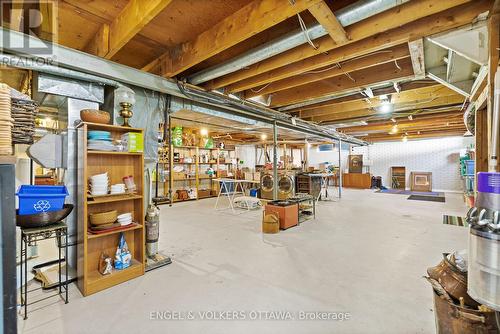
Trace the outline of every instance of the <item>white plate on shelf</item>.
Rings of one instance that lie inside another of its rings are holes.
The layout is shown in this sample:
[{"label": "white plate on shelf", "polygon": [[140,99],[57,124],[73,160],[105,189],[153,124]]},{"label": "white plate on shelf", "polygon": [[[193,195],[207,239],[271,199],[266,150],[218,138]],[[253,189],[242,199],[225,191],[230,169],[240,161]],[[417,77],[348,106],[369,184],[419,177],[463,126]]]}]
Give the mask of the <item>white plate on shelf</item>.
[{"label": "white plate on shelf", "polygon": [[101,196],[106,195],[109,193],[106,191],[95,191],[91,192],[91,195],[94,196]]}]

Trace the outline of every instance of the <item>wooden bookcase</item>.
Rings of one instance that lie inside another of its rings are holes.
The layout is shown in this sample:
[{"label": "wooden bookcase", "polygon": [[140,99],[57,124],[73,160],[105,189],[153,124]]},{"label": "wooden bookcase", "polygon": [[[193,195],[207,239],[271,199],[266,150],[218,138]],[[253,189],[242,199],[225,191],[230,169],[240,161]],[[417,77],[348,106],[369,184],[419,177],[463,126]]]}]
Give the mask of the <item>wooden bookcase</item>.
[{"label": "wooden bookcase", "polygon": [[[83,122],[78,127],[78,167],[79,197],[78,210],[78,242],[77,257],[78,287],[83,295],[87,296],[144,274],[145,266],[145,243],[143,194],[144,188],[144,160],[143,153],[92,151],[87,150],[87,133],[91,130],[97,130],[110,131],[113,139],[119,139],[122,134],[129,132],[143,133],[143,129],[90,123]],[[91,234],[87,232],[89,225],[89,214],[108,211],[117,210],[118,214],[131,212],[134,220],[138,225],[123,230],[100,234]],[[90,176],[107,172],[111,184],[123,183],[122,177],[132,175],[137,188],[136,193],[131,194],[104,196],[93,198],[88,195],[88,180]],[[110,275],[101,275],[98,271],[98,263],[102,252],[113,258],[122,232],[128,245],[132,258],[132,263],[128,268],[121,270],[114,270]]]},{"label": "wooden bookcase", "polygon": [[391,168],[391,184],[393,189],[406,189],[406,168],[402,166],[394,166],[392,167]]}]

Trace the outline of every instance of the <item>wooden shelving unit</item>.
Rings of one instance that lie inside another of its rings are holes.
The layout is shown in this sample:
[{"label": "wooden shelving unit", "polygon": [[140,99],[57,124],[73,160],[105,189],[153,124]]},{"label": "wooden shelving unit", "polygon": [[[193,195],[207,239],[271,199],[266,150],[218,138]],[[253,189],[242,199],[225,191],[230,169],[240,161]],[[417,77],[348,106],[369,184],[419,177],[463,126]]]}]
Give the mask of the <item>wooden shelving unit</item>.
[{"label": "wooden shelving unit", "polygon": [[392,167],[391,168],[391,184],[393,189],[406,189],[406,168],[402,166],[394,166]]},{"label": "wooden shelving unit", "polygon": [[[129,132],[143,133],[142,129],[109,125],[86,123],[81,123],[77,129],[78,133],[78,153],[79,205],[78,233],[80,241],[77,249],[78,262],[78,286],[81,292],[85,296],[95,293],[144,274],[145,264],[144,206],[143,201],[144,181],[144,160],[143,153],[92,151],[87,151],[87,132],[93,130],[110,131],[113,138],[118,139],[123,134]],[[89,223],[89,214],[111,210],[117,210],[119,214],[131,211],[134,221],[138,224],[126,229],[99,234],[92,234],[88,232]],[[129,175],[133,175],[137,190],[134,194],[128,194],[93,197],[88,195],[88,178],[93,175],[99,174],[107,172],[110,180],[110,184],[123,183],[122,178]],[[132,263],[128,268],[121,270],[113,270],[113,274],[101,275],[98,271],[98,263],[102,252],[113,258],[120,238],[120,233],[123,233],[132,257]]]},{"label": "wooden shelving unit", "polygon": [[[174,153],[180,153],[180,159],[191,158],[191,162],[179,161],[172,161],[172,166],[183,166],[185,175],[189,174],[191,177],[181,177],[176,173],[168,173],[172,183],[172,195],[174,196],[176,190],[189,188],[196,189],[197,198],[190,198],[186,200],[182,200],[174,199],[173,203],[215,197],[218,190],[218,184],[212,180],[219,176],[209,177],[205,172],[207,168],[212,167],[216,172],[220,176],[222,170],[228,170],[234,173],[234,168],[233,163],[226,160],[220,161],[221,152],[224,152],[228,159],[235,159],[235,149],[222,149],[216,148],[210,149],[193,146],[171,146],[172,155],[166,154],[174,159]],[[168,193],[168,178],[165,178],[163,184],[163,193]],[[211,162],[201,162],[201,157],[205,154],[212,158]],[[160,161],[164,168],[169,166],[168,161]]]}]

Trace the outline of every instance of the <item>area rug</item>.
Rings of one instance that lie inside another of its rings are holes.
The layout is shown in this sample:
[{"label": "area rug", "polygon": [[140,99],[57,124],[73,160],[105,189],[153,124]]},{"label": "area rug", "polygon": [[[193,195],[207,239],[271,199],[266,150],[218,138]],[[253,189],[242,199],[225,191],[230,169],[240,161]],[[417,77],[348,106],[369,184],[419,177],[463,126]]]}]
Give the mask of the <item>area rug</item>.
[{"label": "area rug", "polygon": [[376,191],[376,193],[385,193],[392,194],[409,195],[413,195],[432,196],[444,196],[444,193],[438,192],[420,192],[407,190],[399,189],[383,189]]},{"label": "area rug", "polygon": [[443,196],[432,196],[416,195],[412,195],[407,198],[408,200],[412,200],[426,201],[437,202],[445,202],[445,197]]},{"label": "area rug", "polygon": [[443,215],[443,224],[458,226],[464,227],[468,227],[470,225],[466,222],[465,218],[459,216],[455,216]]}]

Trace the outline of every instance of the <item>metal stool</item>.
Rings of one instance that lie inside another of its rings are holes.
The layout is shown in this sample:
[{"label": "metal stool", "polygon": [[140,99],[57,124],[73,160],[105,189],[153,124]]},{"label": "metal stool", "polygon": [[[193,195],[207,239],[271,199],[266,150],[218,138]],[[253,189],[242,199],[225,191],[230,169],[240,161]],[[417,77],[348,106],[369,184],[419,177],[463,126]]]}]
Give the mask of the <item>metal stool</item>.
[{"label": "metal stool", "polygon": [[[68,302],[68,264],[66,263],[65,268],[66,280],[62,282],[61,268],[62,256],[61,258],[62,252],[61,248],[64,248],[65,255],[63,256],[66,262],[68,257],[67,239],[67,226],[63,221],[43,227],[31,228],[21,228],[20,276],[21,284],[20,290],[21,298],[21,306],[24,306],[24,319],[27,319],[27,306],[56,296],[60,296],[64,300],[66,305]],[[57,239],[58,243],[58,249],[59,257],[58,261],[59,267],[58,273],[59,277],[58,293],[42,298],[28,304],[28,293],[42,289],[41,287],[28,291],[27,284],[27,270],[28,264],[27,253],[27,247],[35,244],[39,241],[49,239]],[[65,240],[64,244],[62,240],[63,236]]]}]

